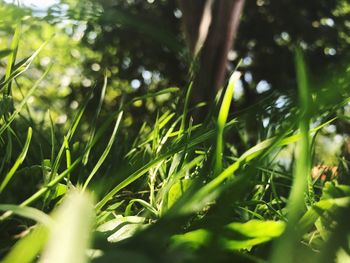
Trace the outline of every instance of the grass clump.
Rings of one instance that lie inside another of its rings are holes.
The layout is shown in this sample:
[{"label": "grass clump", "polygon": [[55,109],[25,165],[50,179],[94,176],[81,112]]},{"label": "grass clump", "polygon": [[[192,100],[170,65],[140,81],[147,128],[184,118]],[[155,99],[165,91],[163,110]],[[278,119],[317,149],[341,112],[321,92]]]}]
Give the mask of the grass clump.
[{"label": "grass clump", "polygon": [[[312,89],[307,80],[306,64],[300,49],[295,50],[299,108],[290,108],[293,115],[274,127],[275,132],[239,153],[227,139],[234,130],[242,127],[243,113],[229,116],[235,84],[239,77],[238,72],[234,72],[221,99],[213,107],[206,123],[195,123],[188,117],[193,111],[189,107],[190,86],[183,106],[180,99],[171,109],[159,110],[153,123],[143,122],[135,137],[124,123],[124,117],[136,101],[142,101],[166,94],[181,98],[182,94],[178,88],[171,88],[123,101],[112,111],[101,114],[108,82],[105,76],[97,108],[91,121],[84,119],[94,89],[77,111],[66,132],[58,131],[52,121],[48,120],[48,129],[41,129],[36,122],[27,119],[21,114],[30,96],[35,96],[35,90],[49,72],[50,67],[32,87],[21,102],[12,102],[11,92],[15,88],[14,81],[24,73],[40,49],[25,61],[15,65],[18,42],[15,36],[6,73],[1,83],[2,105],[9,100],[15,107],[2,110],[0,133],[1,180],[0,189],[1,231],[3,235],[1,246],[2,262],[113,262],[119,260],[134,262],[279,262],[288,259],[294,263],[306,257],[309,262],[326,262],[325,259],[336,259],[338,263],[350,257],[347,240],[349,233],[346,218],[349,212],[350,187],[335,180],[321,184],[311,181],[312,151],[313,138],[325,127],[337,119],[337,111],[349,98],[347,92],[334,104],[319,109]],[[298,147],[295,153],[295,171],[280,164],[277,157],[296,143]],[[90,125],[86,138],[82,137],[84,121]],[[318,123],[311,130],[310,123]]]}]

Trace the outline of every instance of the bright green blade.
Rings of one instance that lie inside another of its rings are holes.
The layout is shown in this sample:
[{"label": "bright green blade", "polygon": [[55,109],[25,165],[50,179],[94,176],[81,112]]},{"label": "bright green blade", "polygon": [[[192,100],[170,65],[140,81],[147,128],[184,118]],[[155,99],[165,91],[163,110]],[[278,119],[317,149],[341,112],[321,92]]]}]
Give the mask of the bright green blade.
[{"label": "bright green blade", "polygon": [[231,103],[233,98],[234,88],[235,84],[240,77],[240,73],[236,71],[231,75],[228,85],[226,89],[220,109],[217,122],[217,135],[216,142],[215,159],[214,172],[214,176],[217,176],[222,170],[222,164],[223,152],[224,142],[223,138],[224,134],[224,129],[226,124]]}]

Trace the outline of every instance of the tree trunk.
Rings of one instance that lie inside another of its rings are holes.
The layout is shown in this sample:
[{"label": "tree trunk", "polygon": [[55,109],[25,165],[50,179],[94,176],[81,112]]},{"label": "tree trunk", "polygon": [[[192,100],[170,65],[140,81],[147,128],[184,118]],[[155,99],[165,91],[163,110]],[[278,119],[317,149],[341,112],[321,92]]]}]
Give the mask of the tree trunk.
[{"label": "tree trunk", "polygon": [[[183,14],[184,30],[186,34],[189,47],[195,59],[197,55],[198,62],[195,73],[193,86],[192,103],[196,104],[200,102],[206,102],[209,106],[213,101],[216,93],[222,85],[227,72],[227,56],[233,45],[244,3],[244,0],[178,0]],[[204,119],[203,118],[209,107],[200,113],[200,119]]]}]

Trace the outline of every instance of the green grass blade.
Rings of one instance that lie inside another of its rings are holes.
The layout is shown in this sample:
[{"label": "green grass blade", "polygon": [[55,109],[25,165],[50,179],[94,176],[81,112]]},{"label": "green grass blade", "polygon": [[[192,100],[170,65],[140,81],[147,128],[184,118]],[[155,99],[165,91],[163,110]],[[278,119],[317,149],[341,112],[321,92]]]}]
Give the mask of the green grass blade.
[{"label": "green grass blade", "polygon": [[18,67],[15,70],[11,71],[11,73],[6,80],[5,78],[4,81],[0,83],[0,92],[4,90],[7,85],[13,80],[25,72],[30,66],[35,58],[41,51],[44,48],[48,42],[46,41],[27,59]]},{"label": "green grass blade", "polygon": [[161,197],[161,214],[165,214],[163,213],[169,208],[168,203],[168,196],[170,188],[178,181],[182,179],[186,175],[186,171],[187,171],[198,165],[203,162],[204,158],[204,155],[200,155],[195,158],[189,162],[185,163],[181,169],[179,169],[179,171],[174,174],[170,175],[164,183],[164,185],[160,191],[158,195]]},{"label": "green grass blade", "polygon": [[51,160],[50,158],[51,163],[51,167],[53,167],[55,151],[56,147],[56,141],[55,132],[54,123],[51,115],[49,110],[49,112],[48,113],[50,121],[50,130],[51,146]]},{"label": "green grass blade", "polygon": [[228,85],[226,89],[220,109],[217,122],[217,135],[216,142],[215,159],[214,172],[214,176],[217,176],[222,170],[223,147],[224,143],[223,142],[224,130],[230,108],[231,103],[233,98],[234,86],[236,82],[240,77],[240,73],[238,72],[234,72],[231,76]]},{"label": "green grass blade", "polygon": [[120,112],[119,114],[116,122],[111,136],[106,148],[102,154],[100,158],[90,174],[85,182],[83,188],[83,192],[86,189],[89,183],[93,177],[99,169],[105,160],[109,153],[113,144],[115,141],[115,137],[117,133],[118,129],[120,125],[123,114],[123,112]]},{"label": "green grass blade", "polygon": [[[73,170],[78,166],[82,159],[82,156],[80,156],[71,164],[70,168],[66,170],[59,174],[44,186],[31,196],[21,203],[21,206],[26,206],[31,204],[47,193],[53,187],[62,180]],[[103,131],[105,131],[105,127],[101,127],[104,128],[97,132],[96,137],[90,147],[92,147],[103,134]]]},{"label": "green grass blade", "polygon": [[125,106],[125,107],[131,105],[136,101],[140,100],[144,100],[144,99],[156,97],[161,95],[171,93],[175,93],[179,91],[181,89],[174,87],[170,87],[172,88],[163,89],[159,91],[151,93],[147,93],[146,95],[140,96],[133,99],[128,103]]},{"label": "green grass blade", "polygon": [[151,169],[155,167],[161,162],[165,159],[172,155],[173,154],[167,154],[167,155],[159,157],[145,165],[132,174],[127,178],[120,183],[104,196],[101,201],[96,204],[96,209],[97,211],[101,210],[104,205],[117,193],[122,189],[138,179],[145,174]]},{"label": "green grass blade", "polygon": [[191,96],[193,87],[193,81],[191,81],[186,92],[184,107],[183,112],[181,118],[182,118],[181,121],[179,136],[185,131],[187,118],[190,101]]},{"label": "green grass blade", "polygon": [[40,210],[30,207],[23,207],[15,205],[0,204],[0,211],[9,212],[20,216],[26,218],[33,220],[46,226],[49,227],[53,224],[52,218]]},{"label": "green grass blade", "polygon": [[[15,32],[11,45],[11,50],[12,50],[11,54],[8,59],[5,76],[5,81],[9,79],[12,72],[15,63],[18,50],[19,43],[21,32],[21,23],[18,23]],[[11,82],[8,82],[4,87],[4,93],[6,96],[10,96],[11,94]]]},{"label": "green grass blade", "polygon": [[215,135],[215,130],[211,130],[200,134],[196,137],[192,138],[188,144],[178,144],[166,153],[160,155],[143,166],[133,173],[131,175],[116,186],[108,193],[103,197],[101,201],[96,204],[97,211],[101,210],[104,205],[117,193],[121,190],[147,173],[151,169],[157,166],[161,162],[172,156],[177,153],[182,152],[185,148],[190,149],[199,144],[204,142],[211,138]]},{"label": "green grass blade", "polygon": [[1,194],[13,176],[17,170],[24,160],[28,151],[32,136],[32,128],[30,127],[28,128],[27,137],[24,146],[20,154],[12,167],[8,173],[7,173],[0,186],[0,194]]},{"label": "green grass blade", "polygon": [[[80,122],[87,105],[91,97],[93,90],[91,90],[91,94],[90,92],[87,100],[86,100],[84,104],[82,104],[74,118],[70,127],[66,135],[68,142],[70,142]],[[51,174],[53,178],[57,172],[59,166],[65,149],[65,143],[64,140],[55,160],[52,166],[52,170]]]},{"label": "green grass blade", "polygon": [[297,48],[295,52],[295,58],[298,86],[300,106],[301,111],[299,123],[300,137],[297,152],[297,159],[292,187],[287,205],[288,216],[287,214],[288,223],[285,231],[281,238],[275,242],[274,250],[273,250],[271,262],[294,262],[293,257],[286,257],[286,255],[292,255],[296,253],[295,249],[301,237],[302,233],[295,231],[295,226],[300,219],[305,209],[304,197],[307,190],[307,184],[309,180],[311,171],[311,158],[309,134],[311,96],[308,85],[306,67],[301,49]]},{"label": "green grass blade", "polygon": [[[64,137],[64,141],[66,156],[66,162],[67,170],[70,170],[71,162],[71,155],[69,145],[68,139],[67,139],[65,135]],[[70,177],[70,173],[68,173],[67,176],[67,184],[69,184]]]},{"label": "green grass blade", "polygon": [[91,125],[91,130],[89,140],[86,147],[86,151],[85,153],[82,161],[84,165],[86,165],[88,161],[91,148],[88,147],[92,144],[96,129],[96,123],[102,107],[106,92],[107,84],[107,74],[105,74],[104,81],[102,88],[102,89],[99,102]]},{"label": "green grass blade", "polygon": [[159,215],[158,211],[149,203],[141,199],[131,199],[129,203],[125,210],[125,216],[127,216],[132,215],[131,210],[132,207],[134,203],[138,203],[157,218]]}]

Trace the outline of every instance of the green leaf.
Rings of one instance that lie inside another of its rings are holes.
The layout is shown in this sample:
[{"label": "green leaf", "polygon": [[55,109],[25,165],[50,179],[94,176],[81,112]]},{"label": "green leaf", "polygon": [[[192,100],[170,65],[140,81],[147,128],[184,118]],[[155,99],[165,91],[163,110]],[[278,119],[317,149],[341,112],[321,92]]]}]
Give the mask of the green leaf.
[{"label": "green leaf", "polygon": [[322,196],[321,200],[312,205],[312,207],[303,215],[298,224],[299,232],[304,233],[311,229],[318,219],[322,218],[326,212],[331,210],[334,207],[347,207],[350,203],[350,187],[346,185],[338,185],[336,186],[330,182],[327,182],[324,187]]},{"label": "green leaf", "polygon": [[191,231],[184,234],[171,236],[171,240],[172,246],[184,246],[192,250],[196,250],[202,247],[203,247],[209,243],[212,237],[212,233],[209,231],[205,229],[200,229],[192,231]]},{"label": "green leaf", "polygon": [[134,216],[128,216],[124,217],[120,215],[119,214],[116,218],[109,221],[105,223],[97,228],[97,231],[102,232],[113,232],[113,234],[109,235],[107,239],[110,242],[118,242],[125,239],[130,237],[134,234],[141,229],[145,227],[144,221],[145,223],[145,219],[144,217]]},{"label": "green leaf", "polygon": [[208,246],[214,242],[218,242],[219,246],[227,250],[232,250],[251,249],[253,246],[268,242],[282,234],[285,228],[285,223],[281,221],[272,221],[250,220],[250,221],[243,223],[234,222],[223,227],[215,230],[215,232],[209,229],[199,229],[180,235],[176,235],[171,238],[173,246],[184,246],[190,249],[194,250]]},{"label": "green leaf", "polygon": [[143,229],[142,225],[136,224],[126,224],[122,226],[118,229],[118,230],[107,238],[108,241],[113,243],[118,242],[131,237],[138,231],[142,229]]},{"label": "green leaf", "polygon": [[115,230],[117,227],[124,223],[138,224],[142,224],[147,220],[143,217],[137,216],[127,216],[125,217],[121,215],[117,215],[115,218],[104,223],[97,228],[97,231],[102,232],[106,232]]}]

